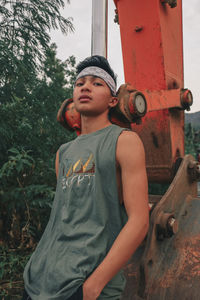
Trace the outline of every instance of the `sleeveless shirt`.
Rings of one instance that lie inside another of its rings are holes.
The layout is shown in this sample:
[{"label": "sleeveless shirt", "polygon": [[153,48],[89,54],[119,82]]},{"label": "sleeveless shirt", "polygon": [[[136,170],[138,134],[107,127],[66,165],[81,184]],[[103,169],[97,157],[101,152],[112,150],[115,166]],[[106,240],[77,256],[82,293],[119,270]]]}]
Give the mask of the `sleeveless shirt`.
[{"label": "sleeveless shirt", "polygon": [[[124,129],[115,125],[111,125],[92,133],[81,135],[74,140],[61,146],[59,152],[59,172],[56,191],[48,224],[37,247],[26,266],[24,272],[25,289],[33,300],[67,300],[83,284],[86,279],[104,259],[116,238],[127,220],[127,216],[125,210],[124,205],[120,204],[117,187],[116,168],[116,148],[118,137]],[[125,279],[121,270],[104,288],[98,300],[108,299],[119,300],[125,286]]]}]

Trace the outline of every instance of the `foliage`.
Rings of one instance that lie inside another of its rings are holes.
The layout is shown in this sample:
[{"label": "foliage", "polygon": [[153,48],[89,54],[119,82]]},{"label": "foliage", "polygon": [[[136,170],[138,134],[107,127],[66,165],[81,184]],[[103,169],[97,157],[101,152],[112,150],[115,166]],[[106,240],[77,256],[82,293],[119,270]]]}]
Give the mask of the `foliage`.
[{"label": "foliage", "polygon": [[193,127],[191,123],[187,123],[185,127],[185,150],[186,154],[192,154],[196,159],[200,150],[200,130]]},{"label": "foliage", "polygon": [[46,52],[49,47],[50,37],[49,32],[51,28],[56,29],[60,27],[62,32],[65,34],[69,31],[73,31],[72,19],[63,17],[60,12],[60,8],[63,8],[65,4],[64,0],[29,0],[25,1],[21,0],[0,0],[0,25],[1,29],[0,34],[0,67],[1,71],[0,76],[0,90],[1,102],[10,101],[16,96],[20,98],[24,98],[34,85],[35,76],[38,70],[41,69],[41,65],[44,61],[46,56]]},{"label": "foliage", "polygon": [[33,247],[40,237],[48,218],[50,207],[54,194],[56,181],[54,168],[55,154],[60,145],[74,137],[74,135],[68,132],[56,122],[56,115],[59,107],[64,99],[71,96],[72,90],[71,78],[74,74],[75,58],[71,57],[64,63],[56,58],[56,46],[52,44],[46,52],[46,59],[44,63],[42,76],[35,78],[35,85],[31,92],[27,94],[25,99],[17,98],[0,105],[0,138],[3,143],[1,143],[0,161],[1,165],[0,172],[0,220],[3,224],[0,230],[0,239],[5,243],[13,247]]},{"label": "foliage", "polygon": [[24,268],[29,258],[31,253],[27,250],[22,253],[21,251],[17,250],[10,249],[7,247],[0,246],[0,283],[1,281],[0,290],[0,299],[3,300],[14,300],[21,299],[21,295],[24,287],[23,286],[23,280],[22,276]]},{"label": "foliage", "polygon": [[186,126],[190,124],[191,124],[191,125],[195,131],[199,131],[200,129],[200,121],[199,123],[200,117],[200,111],[192,113],[191,112],[189,113],[185,113],[185,122]]}]

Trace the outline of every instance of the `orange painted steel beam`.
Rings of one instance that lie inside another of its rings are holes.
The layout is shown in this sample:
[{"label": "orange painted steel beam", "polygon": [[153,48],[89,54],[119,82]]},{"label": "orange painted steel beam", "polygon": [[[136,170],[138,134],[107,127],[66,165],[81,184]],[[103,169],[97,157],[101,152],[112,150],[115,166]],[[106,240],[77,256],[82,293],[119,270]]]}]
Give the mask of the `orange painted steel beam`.
[{"label": "orange painted steel beam", "polygon": [[177,0],[177,6],[172,8],[166,3],[160,0],[114,0],[117,10],[120,29],[125,77],[125,81],[129,83],[136,89],[144,93],[147,101],[147,113],[143,120],[142,124],[138,125],[133,124],[132,129],[138,133],[143,141],[146,152],[147,167],[148,177],[150,182],[170,182],[173,178],[173,168],[177,160],[184,156],[184,114],[183,110],[178,109],[180,102],[180,92],[183,87],[183,57],[182,24],[182,0]]},{"label": "orange painted steel beam", "polygon": [[193,100],[192,101],[192,96],[191,92],[187,89],[173,89],[171,90],[154,90],[156,91],[147,90],[141,91],[145,97],[146,100],[148,104],[147,107],[147,112],[155,111],[172,108],[186,109],[189,110]]}]

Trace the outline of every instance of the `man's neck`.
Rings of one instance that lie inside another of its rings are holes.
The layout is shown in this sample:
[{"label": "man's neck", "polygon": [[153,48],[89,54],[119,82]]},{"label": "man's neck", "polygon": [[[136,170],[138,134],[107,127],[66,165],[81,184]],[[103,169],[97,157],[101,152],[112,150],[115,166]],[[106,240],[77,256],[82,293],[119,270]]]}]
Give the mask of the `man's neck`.
[{"label": "man's neck", "polygon": [[106,118],[104,118],[101,116],[83,116],[82,114],[81,119],[81,134],[88,134],[104,128],[112,124],[108,119],[106,115]]}]

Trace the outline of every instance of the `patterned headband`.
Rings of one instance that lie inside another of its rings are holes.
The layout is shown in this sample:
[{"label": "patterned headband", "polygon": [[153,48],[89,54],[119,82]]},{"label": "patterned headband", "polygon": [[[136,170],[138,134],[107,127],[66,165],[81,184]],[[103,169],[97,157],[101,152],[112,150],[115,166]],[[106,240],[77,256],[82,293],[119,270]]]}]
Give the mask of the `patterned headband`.
[{"label": "patterned headband", "polygon": [[80,72],[77,76],[76,81],[80,78],[86,76],[95,76],[100,78],[104,80],[111,90],[113,96],[116,96],[116,85],[114,80],[104,69],[94,66],[89,66],[91,67],[87,67]]}]

